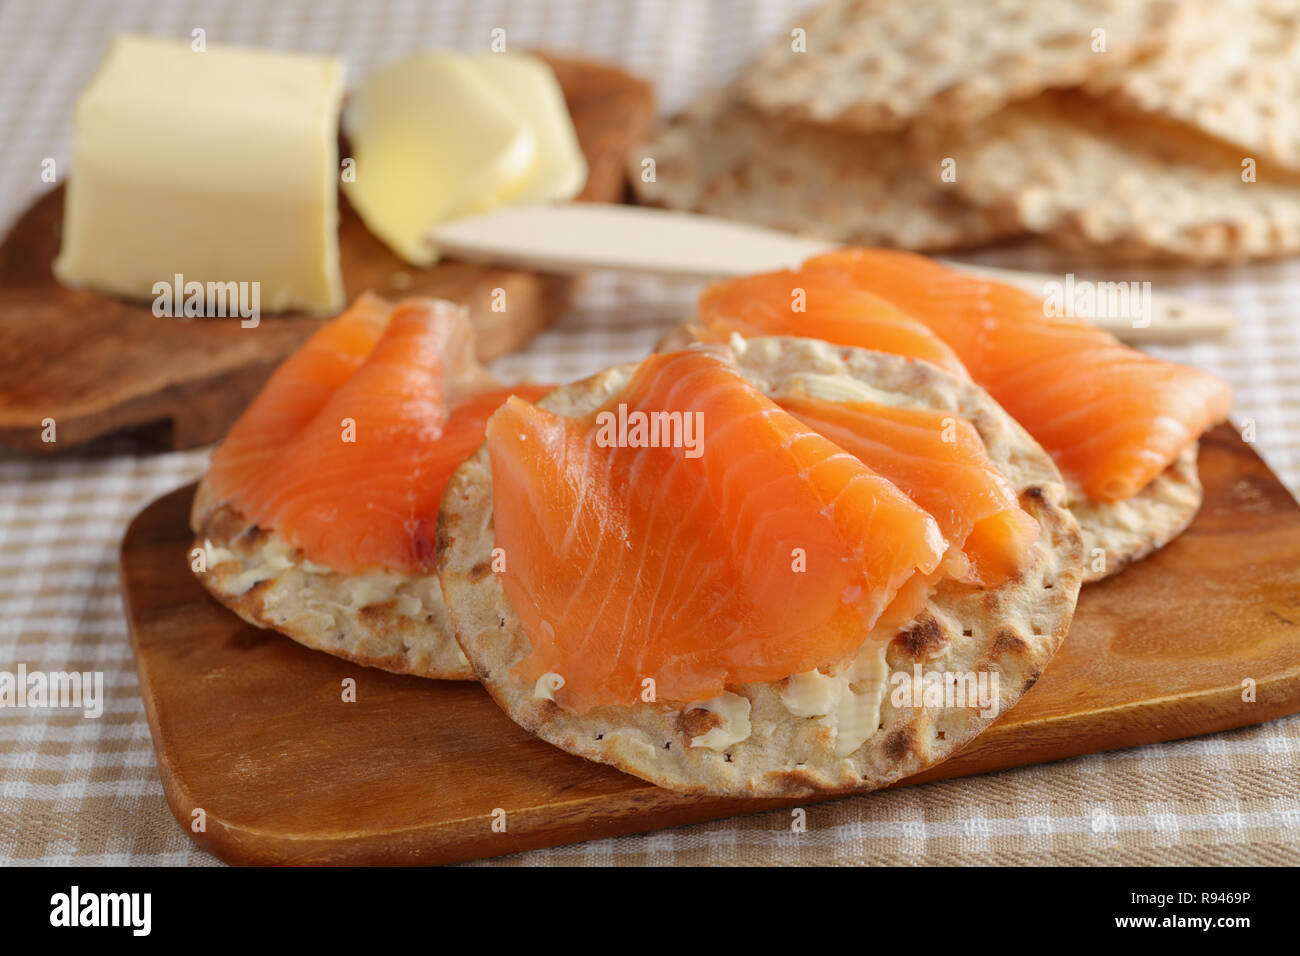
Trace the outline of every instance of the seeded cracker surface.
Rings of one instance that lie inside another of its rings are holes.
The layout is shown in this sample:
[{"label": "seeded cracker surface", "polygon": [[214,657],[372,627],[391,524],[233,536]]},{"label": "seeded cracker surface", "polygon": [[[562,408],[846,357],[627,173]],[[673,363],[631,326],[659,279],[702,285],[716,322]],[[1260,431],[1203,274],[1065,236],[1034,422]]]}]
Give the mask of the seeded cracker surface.
[{"label": "seeded cracker surface", "polygon": [[[866,659],[822,669],[859,706],[880,702],[878,729],[853,753],[836,755],[836,717],[796,716],[781,698],[784,681],[738,685],[727,690],[749,701],[750,734],[720,751],[690,744],[693,739],[713,729],[728,730],[726,716],[669,702],[598,708],[574,716],[536,694],[534,685],[515,676],[512,669],[529,654],[529,642],[489,563],[493,546],[491,474],[486,446],[457,470],[444,497],[439,530],[440,578],[456,637],[486,688],[512,719],[554,745],[676,790],[750,796],[875,789],[944,759],[984,729],[993,719],[974,708],[894,707],[887,693],[887,675],[878,671],[868,681],[849,674],[887,643],[887,670],[910,672],[918,661],[925,669],[964,672],[998,670],[1000,711],[1009,707],[1036,681],[1067,632],[1082,578],[1082,547],[1077,523],[1065,506],[1066,489],[1053,463],[1035,442],[980,389],[921,362],[803,339],[761,337],[734,345],[744,375],[770,396],[797,389],[802,375],[846,376],[904,402],[948,410],[968,418],[984,439],[991,456],[1018,491],[1022,505],[1043,530],[1021,575],[996,589],[982,590],[949,580],[938,586],[922,615],[894,635],[864,635]],[[617,367],[549,394],[539,404],[562,415],[580,416],[602,405],[626,384],[635,365]]]}]

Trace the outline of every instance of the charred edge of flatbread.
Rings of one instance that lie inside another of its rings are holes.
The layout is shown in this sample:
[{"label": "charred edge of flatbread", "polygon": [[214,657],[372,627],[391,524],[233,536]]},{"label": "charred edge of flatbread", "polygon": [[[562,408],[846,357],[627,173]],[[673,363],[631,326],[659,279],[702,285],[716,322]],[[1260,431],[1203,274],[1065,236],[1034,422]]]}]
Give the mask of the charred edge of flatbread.
[{"label": "charred edge of flatbread", "polygon": [[[1071,500],[1070,507],[1080,524],[1084,550],[1084,583],[1092,583],[1117,573],[1168,544],[1185,530],[1200,509],[1203,495],[1197,464],[1199,443],[1193,443],[1165,470],[1133,497],[1114,503],[1092,502],[1078,495]],[[1098,548],[1105,563],[1093,561]]]},{"label": "charred edge of flatbread", "polygon": [[213,597],[250,624],[280,632],[300,644],[363,665],[396,673],[436,679],[472,680],[473,673],[455,641],[436,575],[411,575],[382,571],[348,575],[315,565],[271,531],[256,527],[230,506],[210,506],[205,502],[194,510],[195,546],[204,549],[207,568],[194,574]]},{"label": "charred edge of flatbread", "polygon": [[[491,472],[485,446],[455,472],[444,498],[439,521],[440,579],[457,638],[484,686],[512,720],[564,750],[614,766],[669,789],[739,796],[771,796],[876,789],[931,766],[963,747],[995,718],[970,708],[895,707],[886,692],[876,731],[849,756],[835,756],[835,733],[817,717],[795,717],[780,699],[784,681],[738,685],[727,689],[750,700],[751,735],[721,751],[691,746],[691,740],[717,724],[718,715],[669,702],[597,708],[576,716],[535,695],[535,684],[517,678],[514,669],[531,647],[496,575],[486,571],[493,546]],[[998,714],[1010,707],[1032,686],[1066,635],[1081,583],[1083,551],[1077,523],[1066,506],[1066,489],[1052,461],[1022,428],[978,388],[923,362],[803,339],[771,338],[742,343],[741,369],[769,395],[782,390],[795,373],[846,375],[893,394],[903,402],[948,409],[972,422],[1017,491],[1022,505],[1043,530],[1021,575],[990,591],[947,581],[936,590],[925,611],[907,627],[866,644],[878,658],[885,642],[888,671],[911,673],[914,663],[960,673],[984,670],[998,672]],[[553,392],[539,403],[557,413],[576,417],[597,407],[620,391],[636,366],[626,364]],[[843,668],[821,669],[839,676]]]}]

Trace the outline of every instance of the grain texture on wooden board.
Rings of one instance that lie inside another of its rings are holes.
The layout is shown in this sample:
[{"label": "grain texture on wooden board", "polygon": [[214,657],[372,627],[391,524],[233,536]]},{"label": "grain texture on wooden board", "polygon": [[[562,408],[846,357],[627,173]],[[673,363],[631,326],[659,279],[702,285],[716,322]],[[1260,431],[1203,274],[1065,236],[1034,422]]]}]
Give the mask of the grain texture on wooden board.
[{"label": "grain texture on wooden board", "polygon": [[[1021,232],[1017,226],[1002,226],[989,214],[964,199],[953,184],[941,181],[938,165],[922,165],[914,159],[905,136],[893,134],[874,135],[840,131],[809,123],[772,119],[734,101],[726,92],[707,97],[630,152],[629,174],[638,200],[644,204],[713,215],[846,244],[900,247],[920,251],[948,250],[989,243]],[[654,180],[646,181],[644,162],[654,160]]]},{"label": "grain texture on wooden board", "polygon": [[971,123],[1009,103],[1051,88],[1073,86],[1119,70],[1139,57],[1162,49],[1180,20],[1194,13],[1196,4],[1172,0],[884,0],[831,0],[805,21],[794,23],[740,78],[742,98],[763,112],[842,126],[868,132],[900,129],[916,118]]},{"label": "grain texture on wooden board", "polygon": [[[246,624],[209,597],[188,569],[190,486],[159,499],[136,518],[122,545],[121,574],[136,666],[165,795],[181,830],[226,861],[236,863],[441,863],[639,832],[808,802],[809,798],[766,801],[700,797],[675,793],[551,747],[507,719],[480,686],[465,682],[426,681],[359,667]],[[1166,549],[1082,593],[1069,635],[1033,691],[962,752],[904,784],[949,778],[1246,726],[1300,711],[1300,506],[1229,426],[1219,426],[1203,441],[1200,468],[1207,501],[1189,529]],[[356,703],[341,701],[342,681],[356,680]],[[207,811],[206,831],[191,831],[194,808]],[[1245,678],[1254,681],[1254,699],[1242,700]],[[496,809],[505,812],[505,828],[492,828]]]},{"label": "grain texture on wooden board", "polygon": [[1136,110],[1158,114],[1184,123],[1241,148],[1243,154],[1293,170],[1300,170],[1300,49],[1300,7],[1292,0],[1218,0],[1199,23],[1177,32],[1167,49],[1118,73],[1099,78],[1088,85],[1089,91]]},{"label": "grain texture on wooden board", "polygon": [[[64,193],[62,185],[39,199],[17,222],[0,245],[0,441],[24,451],[47,454],[64,451],[111,432],[167,422],[166,441],[173,448],[190,448],[219,439],[279,362],[328,319],[298,314],[262,316],[257,328],[241,328],[239,318],[170,319],[153,316],[150,303],[129,302],[59,285],[49,269],[59,245]],[[475,324],[480,359],[487,360],[519,348],[565,309],[575,288],[574,278],[448,261],[421,270],[402,261],[367,230],[341,194],[339,240],[342,274],[349,302],[366,289],[393,298],[431,295],[467,305]],[[627,149],[646,134],[655,112],[650,86],[618,69],[587,61],[550,58],[564,91],[591,174],[580,199],[616,203],[624,198]],[[57,442],[42,440],[47,418],[55,421]],[[503,291],[507,309],[492,307]]]},{"label": "grain texture on wooden board", "polygon": [[[1038,444],[978,387],[921,361],[798,338],[756,338],[731,345],[744,378],[769,397],[801,393],[808,378],[824,379],[853,394],[863,384],[884,403],[923,406],[968,420],[1019,498],[1019,504],[1040,527],[1018,575],[991,589],[945,579],[933,592],[912,624],[864,633],[857,659],[800,675],[826,692],[826,707],[791,703],[797,678],[729,685],[726,694],[743,716],[721,716],[684,701],[602,706],[581,713],[566,712],[519,673],[533,646],[496,573],[483,574],[496,548],[491,461],[485,445],[452,476],[439,518],[440,580],[456,637],[481,682],[514,721],[566,751],[612,765],[672,790],[751,797],[878,788],[944,759],[973,738],[1038,680],[1068,629],[1082,577],[1082,549],[1077,523],[1065,507],[1066,488],[1054,464]],[[964,674],[1001,674],[993,707],[900,706],[890,698],[891,674],[911,673],[914,665]],[[583,417],[613,400],[637,369],[628,364],[553,391],[538,405],[566,417]],[[724,747],[700,743],[714,727],[731,742]]]},{"label": "grain texture on wooden board", "polygon": [[975,126],[932,128],[917,133],[918,153],[929,163],[948,157],[955,161],[957,187],[968,200],[1061,246],[1117,260],[1182,262],[1209,265],[1283,256],[1300,252],[1300,176],[1263,163],[1247,164],[1240,150],[1173,122],[1108,107],[1106,103],[1077,93],[1051,93],[1006,108]]}]

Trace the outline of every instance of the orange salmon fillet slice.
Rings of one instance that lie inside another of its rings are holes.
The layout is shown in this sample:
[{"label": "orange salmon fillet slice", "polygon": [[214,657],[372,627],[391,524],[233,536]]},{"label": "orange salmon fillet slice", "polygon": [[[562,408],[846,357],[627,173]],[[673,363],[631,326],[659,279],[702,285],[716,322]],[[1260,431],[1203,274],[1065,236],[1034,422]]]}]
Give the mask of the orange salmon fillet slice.
[{"label": "orange salmon fillet slice", "polygon": [[367,358],[386,329],[392,306],[388,301],[366,292],[343,314],[323,326],[279,366],[232,427],[212,458],[206,479],[217,501],[229,501],[252,485],[291,438],[307,424],[336,391]]},{"label": "orange salmon fillet slice", "polygon": [[[493,478],[493,534],[506,559],[501,583],[533,647],[520,672],[529,681],[557,672],[566,682],[553,696],[558,706],[574,711],[639,701],[647,678],[653,678],[657,700],[693,701],[718,695],[727,684],[775,680],[856,655],[873,624],[911,577],[936,570],[947,548],[937,522],[895,486],[775,405],[741,377],[728,351],[704,348],[653,356],[642,363],[622,392],[587,417],[571,420],[512,397],[488,420],[487,439]],[[676,413],[702,424],[697,458],[686,447],[639,447],[619,446],[603,423],[621,407],[629,423],[640,413]]]},{"label": "orange salmon fillet slice", "polygon": [[926,360],[966,379],[967,373],[953,349],[921,322],[884,299],[856,286],[849,276],[829,271],[821,273],[782,271],[734,279],[713,284],[704,290],[698,301],[699,322],[692,327],[696,337],[705,342],[727,342],[733,332],[747,338],[765,335],[795,335]]},{"label": "orange salmon fillet slice", "polygon": [[951,576],[986,587],[998,586],[1018,574],[1039,531],[1038,523],[1020,508],[1014,489],[993,463],[978,432],[968,420],[930,408],[894,406],[870,402],[833,402],[803,394],[779,397],[780,406],[900,488],[936,520],[950,549],[944,563]]},{"label": "orange salmon fillet slice", "polygon": [[891,250],[846,249],[815,257],[804,264],[802,274],[835,274],[888,301],[921,322],[951,346],[976,383],[982,386],[1049,452],[1068,479],[1093,501],[1112,502],[1132,497],[1175,460],[1186,447],[1227,415],[1231,402],[1230,386],[1209,372],[1147,356],[1079,318],[1046,315],[1043,302],[1024,290],[959,272],[919,255]]},{"label": "orange salmon fillet slice", "polygon": [[394,307],[374,296],[363,296],[351,310],[324,327],[280,367],[214,453],[209,478],[218,501],[230,504],[257,526],[275,531],[310,560],[347,574],[374,567],[411,573],[431,571],[435,563],[437,510],[451,473],[483,442],[487,419],[511,393],[535,399],[549,390],[546,386],[487,387],[489,380],[474,358],[472,329],[457,306],[433,300],[409,300]]}]

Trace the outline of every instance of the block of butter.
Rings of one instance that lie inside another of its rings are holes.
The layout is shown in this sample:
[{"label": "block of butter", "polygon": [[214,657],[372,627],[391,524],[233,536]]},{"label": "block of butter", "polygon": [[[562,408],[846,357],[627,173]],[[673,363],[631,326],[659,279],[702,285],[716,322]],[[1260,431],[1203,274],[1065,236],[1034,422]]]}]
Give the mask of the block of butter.
[{"label": "block of butter", "polygon": [[154,298],[157,283],[246,283],[255,288],[261,311],[306,310],[328,314],[343,306],[337,239],[337,126],[344,68],[337,58],[215,47],[196,52],[189,42],[120,35],[75,107],[74,164],[67,191],[62,242],[53,270],[60,282],[133,298]]},{"label": "block of butter", "polygon": [[586,182],[588,170],[561,88],[551,67],[539,58],[525,54],[487,53],[468,56],[468,61],[482,79],[508,102],[517,119],[526,126],[536,142],[535,160],[524,179],[512,188],[507,188],[492,203],[531,204],[569,200],[581,192]]},{"label": "block of butter", "polygon": [[587,169],[560,87],[551,68],[535,56],[508,53],[472,55],[440,52],[407,57],[366,77],[352,97],[343,118],[355,162],[355,181],[344,180],[346,194],[370,229],[408,262],[426,267],[438,259],[425,234],[436,223],[510,202],[531,203],[569,199],[585,185]]}]

